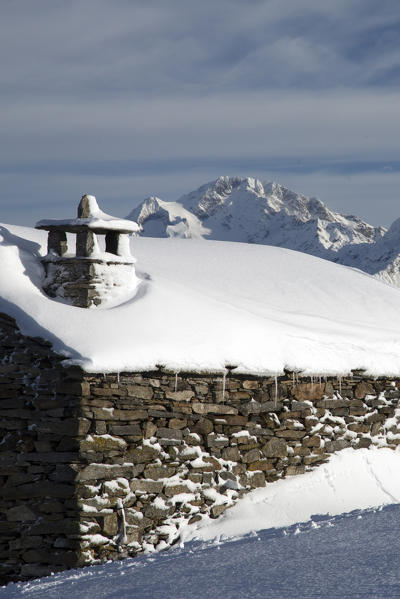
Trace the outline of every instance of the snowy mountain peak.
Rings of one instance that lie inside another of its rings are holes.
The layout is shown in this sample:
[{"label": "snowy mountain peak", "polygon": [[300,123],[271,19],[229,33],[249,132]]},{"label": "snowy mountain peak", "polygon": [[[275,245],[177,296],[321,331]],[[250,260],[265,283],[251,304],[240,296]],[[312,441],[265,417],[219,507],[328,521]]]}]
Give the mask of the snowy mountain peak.
[{"label": "snowy mountain peak", "polygon": [[[382,231],[354,217],[346,217],[331,211],[318,198],[310,198],[294,192],[275,182],[263,183],[255,178],[222,176],[217,179],[203,185],[196,190],[182,196],[175,202],[165,202],[157,198],[148,198],[130,214],[129,218],[135,219],[141,227],[143,236],[175,236],[192,237],[207,236],[212,239],[281,245],[290,248],[325,256],[327,250],[336,251],[348,243],[368,243],[382,236]],[[201,230],[201,224],[208,232]]]},{"label": "snowy mountain peak", "polygon": [[204,227],[198,217],[193,213],[189,211],[181,204],[177,202],[166,202],[155,196],[151,196],[143,201],[138,207],[131,211],[127,218],[137,222],[142,231],[142,235],[150,237],[172,237],[200,239],[210,234],[210,230]]},{"label": "snowy mountain peak", "polygon": [[400,217],[393,222],[384,236],[385,241],[391,241],[396,242],[399,247],[400,247]]},{"label": "snowy mountain peak", "polygon": [[203,185],[196,190],[182,196],[175,202],[167,202],[155,197],[147,198],[127,216],[141,225],[141,236],[161,237],[205,238],[219,240],[274,245],[304,252],[358,268],[385,280],[400,286],[400,219],[394,222],[388,231],[382,227],[375,227],[352,215],[343,215],[332,211],[319,199],[294,192],[276,182],[263,182],[251,177],[236,177],[222,176]]}]

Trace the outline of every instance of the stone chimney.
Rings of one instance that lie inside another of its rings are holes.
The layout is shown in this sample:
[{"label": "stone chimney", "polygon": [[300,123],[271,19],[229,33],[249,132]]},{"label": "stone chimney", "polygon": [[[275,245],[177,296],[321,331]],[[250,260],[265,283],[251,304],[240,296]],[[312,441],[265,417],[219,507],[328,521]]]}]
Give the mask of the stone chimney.
[{"label": "stone chimney", "polygon": [[[85,194],[79,203],[77,218],[64,220],[41,220],[36,225],[36,229],[48,230],[48,253],[42,260],[46,275],[43,286],[44,291],[51,297],[63,299],[75,306],[85,308],[96,306],[111,299],[117,299],[118,295],[126,295],[138,285],[134,265],[135,261],[130,252],[129,236],[140,228],[132,221],[115,218],[101,211],[94,196]],[[76,235],[75,253],[70,253],[68,245],[67,233]]]}]

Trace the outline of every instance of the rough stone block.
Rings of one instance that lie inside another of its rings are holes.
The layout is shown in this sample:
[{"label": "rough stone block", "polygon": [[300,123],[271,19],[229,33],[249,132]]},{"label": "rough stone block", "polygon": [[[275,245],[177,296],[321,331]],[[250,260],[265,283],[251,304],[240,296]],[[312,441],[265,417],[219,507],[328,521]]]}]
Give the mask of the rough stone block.
[{"label": "rough stone block", "polygon": [[248,479],[251,487],[254,488],[260,488],[265,486],[265,476],[264,472],[256,471],[257,472],[249,473]]},{"label": "rough stone block", "polygon": [[193,402],[191,405],[193,412],[197,414],[206,414],[210,413],[212,414],[233,415],[237,415],[237,409],[231,406],[223,404],[213,404],[207,403]]},{"label": "rough stone block", "polygon": [[325,393],[325,389],[324,385],[317,383],[299,383],[294,386],[292,392],[296,399],[302,402],[307,401],[312,401],[316,399],[322,399]]},{"label": "rough stone block", "polygon": [[193,432],[198,433],[202,435],[206,435],[212,432],[214,427],[213,428],[213,424],[211,420],[205,418],[201,418],[196,424],[193,428]]},{"label": "rough stone block", "polygon": [[67,484],[59,484],[48,481],[38,481],[31,484],[26,484],[16,487],[2,488],[2,495],[4,499],[23,499],[53,497],[65,498],[72,497],[74,493],[74,486]]},{"label": "rough stone block", "polygon": [[132,462],[137,464],[150,462],[157,458],[160,452],[155,448],[148,446],[142,446],[144,447],[139,447],[129,451],[126,456],[127,460],[131,460]]},{"label": "rough stone block", "polygon": [[259,381],[257,380],[245,380],[244,382],[243,380],[243,385],[242,385],[244,389],[248,389],[252,390],[260,388],[259,387]]},{"label": "rough stone block", "polygon": [[164,439],[169,439],[182,440],[183,436],[182,430],[178,430],[169,428],[158,428],[156,432],[156,436],[159,438]]},{"label": "rough stone block", "polygon": [[259,450],[260,449],[253,449],[243,454],[241,460],[242,458],[242,462],[247,463],[251,463],[256,461],[259,460],[261,454]]},{"label": "rough stone block", "polygon": [[121,452],[125,450],[128,444],[122,439],[117,437],[113,437],[109,435],[92,435],[84,439],[80,443],[80,448],[82,452],[88,451],[103,452],[116,451]]},{"label": "rough stone block", "polygon": [[170,399],[176,401],[190,401],[194,395],[194,392],[191,390],[173,391],[167,390],[165,395],[167,399]]},{"label": "rough stone block", "polygon": [[313,435],[313,436],[303,439],[303,441],[302,442],[305,447],[320,447],[321,441],[320,437],[317,435]]},{"label": "rough stone block", "polygon": [[113,417],[117,420],[124,421],[146,420],[148,417],[148,412],[145,410],[125,410],[115,409]]},{"label": "rough stone block", "polygon": [[223,459],[227,461],[232,461],[234,462],[239,461],[240,456],[239,451],[237,446],[233,446],[231,447],[227,447],[222,450],[222,459]]},{"label": "rough stone block", "polygon": [[101,526],[102,532],[107,535],[112,536],[116,535],[118,532],[118,520],[116,512],[111,514],[105,515],[102,519]]},{"label": "rough stone block", "polygon": [[[261,406],[260,402],[253,400],[250,401],[245,403],[240,404],[239,412],[245,416],[247,416],[251,414],[259,414],[261,410]],[[266,402],[264,403],[268,403],[270,402]]]},{"label": "rough stone block", "polygon": [[152,494],[158,494],[162,492],[163,487],[163,483],[162,481],[142,479],[135,479],[130,482],[130,487],[133,492],[140,492]]},{"label": "rough stone block", "polygon": [[357,442],[354,447],[356,448],[354,449],[369,448],[372,443],[372,441],[370,438],[366,437],[362,437],[357,440]]},{"label": "rough stone block", "polygon": [[307,435],[306,431],[300,430],[295,430],[287,429],[285,430],[277,430],[275,433],[277,437],[281,437],[287,439],[300,439]]},{"label": "rough stone block", "polygon": [[270,457],[283,458],[287,456],[287,444],[285,440],[277,438],[271,438],[262,448],[262,452],[266,457]]},{"label": "rough stone block", "polygon": [[318,408],[333,409],[349,407],[350,403],[350,401],[346,399],[340,399],[333,398],[329,399],[324,399],[320,401],[317,402],[316,405]]},{"label": "rough stone block", "polygon": [[90,464],[77,474],[77,481],[81,482],[93,480],[97,481],[100,480],[111,480],[120,477],[128,479],[132,477],[132,467],[128,466],[112,464]]},{"label": "rough stone block", "polygon": [[302,474],[305,472],[305,466],[303,465],[291,465],[287,467],[286,471],[286,475],[288,476]]},{"label": "rough stone block", "polygon": [[35,521],[38,517],[28,506],[24,505],[20,505],[10,508],[6,513],[6,517],[8,521],[17,522]]},{"label": "rough stone block", "polygon": [[147,439],[155,435],[157,428],[157,426],[152,422],[149,421],[144,424],[144,435],[146,439]]},{"label": "rough stone block", "polygon": [[211,518],[216,519],[214,518],[218,518],[221,514],[225,512],[228,507],[229,506],[225,504],[221,504],[219,505],[215,505],[211,507],[210,514]]},{"label": "rough stone block", "polygon": [[362,381],[357,384],[357,385],[355,389],[354,394],[357,399],[364,399],[366,395],[375,395],[377,394],[375,389],[372,384],[366,381]]},{"label": "rough stone block", "polygon": [[169,427],[173,429],[180,430],[186,427],[188,423],[187,419],[172,418],[169,422]]},{"label": "rough stone block", "polygon": [[162,507],[158,505],[149,505],[144,508],[144,513],[146,517],[146,518],[157,521],[164,518],[169,515],[170,511],[171,508],[167,507],[168,506]]},{"label": "rough stone block", "polygon": [[176,473],[176,469],[174,466],[162,465],[150,465],[145,468],[144,474],[145,474],[146,478],[156,480],[164,478],[168,478],[172,476]]},{"label": "rough stone block", "polygon": [[160,438],[159,441],[160,445],[164,447],[177,447],[181,445],[182,445],[183,441],[182,440],[174,439],[166,439]]},{"label": "rough stone block", "polygon": [[261,459],[254,462],[250,463],[247,469],[251,472],[252,471],[268,471],[275,470],[274,465],[270,460],[265,459]]},{"label": "rough stone block", "polygon": [[176,495],[182,494],[189,493],[191,492],[188,486],[188,485],[182,483],[182,484],[165,485],[164,490],[165,495],[168,497],[172,497]]},{"label": "rough stone block", "polygon": [[351,446],[351,442],[347,440],[343,439],[337,439],[339,440],[331,441],[327,441],[325,444],[325,448],[327,452],[332,453],[346,448]]},{"label": "rough stone block", "polygon": [[260,409],[260,413],[276,412],[280,412],[282,408],[283,404],[282,402],[278,400],[279,401],[270,401],[262,402],[261,405]]},{"label": "rough stone block", "polygon": [[148,400],[153,398],[154,394],[153,390],[151,386],[137,385],[127,385],[127,390],[128,396],[140,399],[144,399]]},{"label": "rough stone block", "polygon": [[227,447],[229,444],[229,439],[225,436],[213,433],[211,433],[207,435],[207,446],[211,448],[220,448]]}]

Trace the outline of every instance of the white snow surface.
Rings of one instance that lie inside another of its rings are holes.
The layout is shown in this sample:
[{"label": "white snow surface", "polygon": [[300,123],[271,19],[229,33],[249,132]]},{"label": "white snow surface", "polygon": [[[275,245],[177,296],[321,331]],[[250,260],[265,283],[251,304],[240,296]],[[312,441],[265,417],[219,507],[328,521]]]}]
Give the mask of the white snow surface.
[{"label": "white snow surface", "polygon": [[400,375],[400,290],[377,280],[359,271],[302,253],[271,246],[196,240],[136,238],[132,243],[132,252],[137,258],[137,272],[140,282],[133,295],[123,298],[125,302],[92,309],[77,308],[47,297],[42,290],[43,269],[39,258],[46,253],[46,233],[29,228],[5,225],[0,227],[0,309],[16,318],[24,333],[49,339],[56,350],[88,371],[107,372],[152,370],[161,364],[174,371],[225,371],[226,365],[236,365],[240,373],[279,374],[286,368],[301,371],[305,374],[343,374],[357,368],[364,368],[371,374]]},{"label": "white snow surface", "polygon": [[239,501],[216,520],[209,518],[201,523],[187,528],[183,535],[182,541],[219,539],[237,537],[255,531],[277,527],[285,527],[310,520],[313,515],[322,514],[333,516],[359,509],[366,509],[388,504],[400,503],[400,453],[387,448],[355,450],[348,448],[331,456],[329,462],[304,475],[283,479],[251,492]]},{"label": "white snow surface", "polygon": [[[0,599],[68,599],[72,596],[87,598],[95,596],[104,599],[187,599],[207,599],[215,595],[232,599],[297,599],[350,597],[354,599],[398,599],[400,592],[400,578],[398,566],[399,537],[398,532],[400,492],[400,452],[387,449],[359,450],[347,449],[332,457],[329,463],[305,475],[286,479],[254,491],[241,500],[221,518],[207,523],[202,528],[188,527],[194,531],[179,548],[113,563],[72,570],[41,579],[0,588]],[[197,536],[201,541],[188,540]]]}]

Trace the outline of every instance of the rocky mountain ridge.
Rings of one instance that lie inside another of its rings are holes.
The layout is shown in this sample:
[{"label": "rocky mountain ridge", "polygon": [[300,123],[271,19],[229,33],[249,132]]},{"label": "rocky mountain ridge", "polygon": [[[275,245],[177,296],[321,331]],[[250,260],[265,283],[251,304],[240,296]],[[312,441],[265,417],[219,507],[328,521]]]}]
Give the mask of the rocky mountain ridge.
[{"label": "rocky mountain ridge", "polygon": [[400,218],[387,230],[383,227],[375,227],[352,215],[343,215],[332,211],[319,199],[298,194],[275,182],[264,182],[248,177],[219,177],[173,202],[167,202],[155,197],[147,198],[126,217],[135,220],[141,228],[140,235],[154,237],[168,237],[199,238],[271,245],[293,249],[346,265],[358,268],[387,282],[400,286]]}]

